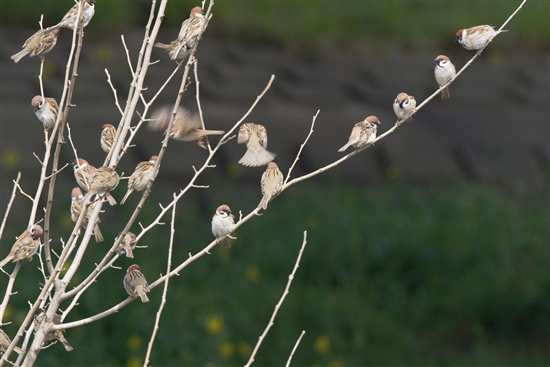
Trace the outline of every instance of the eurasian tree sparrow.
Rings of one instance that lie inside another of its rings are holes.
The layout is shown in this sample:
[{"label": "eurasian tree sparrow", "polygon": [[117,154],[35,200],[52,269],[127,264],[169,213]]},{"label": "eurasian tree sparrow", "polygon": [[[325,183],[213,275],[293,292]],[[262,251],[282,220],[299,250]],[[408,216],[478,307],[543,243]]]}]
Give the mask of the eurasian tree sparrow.
[{"label": "eurasian tree sparrow", "polygon": [[177,54],[175,53],[178,46],[178,40],[174,40],[169,44],[160,43],[160,42],[154,44],[154,47],[160,48],[166,51],[172,60],[182,60],[186,58],[190,53],[191,49],[186,46],[182,46],[179,50]]},{"label": "eurasian tree sparrow", "polygon": [[[83,201],[84,197],[82,192],[79,187],[74,187],[71,193],[71,205],[70,209],[71,213],[71,219],[76,223],[79,218],[83,208]],[[88,205],[86,213],[81,223],[81,228],[86,229],[89,219],[92,214],[94,207],[94,203]],[[99,228],[99,221],[100,223],[99,216],[93,230],[93,233],[97,243],[105,241]]]},{"label": "eurasian tree sparrow", "polygon": [[74,170],[74,175],[78,185],[85,191],[89,191],[93,176],[94,176],[97,170],[94,166],[91,166],[85,159],[79,158],[74,160],[71,164]]},{"label": "eurasian tree sparrow", "polygon": [[44,231],[40,225],[36,224],[23,232],[19,237],[17,237],[16,241],[12,247],[10,252],[6,258],[0,262],[0,268],[2,268],[9,262],[15,262],[32,258],[40,244],[40,237]]},{"label": "eurasian tree sparrow", "polygon": [[127,273],[124,278],[123,284],[126,291],[131,297],[135,297],[140,296],[142,303],[148,302],[149,300],[146,294],[149,290],[147,281],[144,275],[141,273],[140,268],[137,264],[133,264],[127,269]]},{"label": "eurasian tree sparrow", "polygon": [[180,49],[186,49],[186,52],[192,49],[200,33],[202,27],[206,20],[203,14],[203,9],[199,6],[192,8],[190,13],[190,17],[183,22],[181,26],[177,41],[177,45],[173,52],[171,56],[172,60],[175,60],[180,53]]},{"label": "eurasian tree sparrow", "polygon": [[102,131],[100,141],[101,148],[102,148],[104,152],[109,153],[110,150],[113,144],[117,131],[115,127],[113,125],[109,124],[104,124],[102,127]]},{"label": "eurasian tree sparrow", "polygon": [[266,171],[262,174],[261,181],[261,189],[263,197],[259,205],[263,210],[266,210],[269,202],[278,195],[283,185],[283,175],[275,162],[268,162]]},{"label": "eurasian tree sparrow", "polygon": [[45,131],[51,129],[49,128],[54,128],[58,113],[58,104],[54,98],[42,98],[39,94],[32,99],[31,104],[37,117],[43,124]]},{"label": "eurasian tree sparrow", "polygon": [[[214,236],[218,239],[226,235],[230,235],[233,231],[235,226],[234,217],[230,209],[227,205],[223,204],[217,208],[216,212],[212,219],[212,232]],[[226,247],[231,247],[229,236],[221,241],[222,245]]]},{"label": "eurasian tree sparrow", "polygon": [[[67,352],[73,351],[73,348],[67,340],[64,334],[65,330],[60,329],[58,330],[53,330],[48,333],[45,338],[45,341],[56,339],[60,341],[63,345]],[[34,320],[34,328],[35,332],[38,331],[42,324],[46,315],[43,309],[39,308],[35,313]],[[53,320],[53,324],[57,325],[61,323],[61,317],[55,313]]]},{"label": "eurasian tree sparrow", "polygon": [[[203,148],[206,148],[202,142],[203,138],[209,135],[223,135],[225,131],[217,130],[203,130],[201,127],[201,122],[199,117],[188,110],[180,106],[177,111],[176,117],[171,130],[170,137],[176,140],[187,142],[192,141],[198,141],[198,145]],[[173,109],[171,106],[165,106],[156,110],[152,115],[151,120],[148,126],[151,130],[162,131],[166,130],[169,124]]]},{"label": "eurasian tree sparrow", "polygon": [[38,56],[42,59],[44,54],[45,54],[52,50],[56,43],[59,30],[55,30],[51,32],[46,33],[45,30],[39,30],[25,41],[23,45],[23,50],[11,56],[15,63],[19,62],[24,56],[29,55],[29,57]]},{"label": "eurasian tree sparrow", "polygon": [[84,204],[90,199],[92,195],[96,194],[100,197],[106,197],[108,201],[111,206],[116,205],[116,201],[109,192],[115,189],[118,185],[120,178],[117,172],[112,168],[108,166],[100,166],[96,171],[92,178],[89,191],[86,195],[84,199]]},{"label": "eurasian tree sparrow", "polygon": [[396,98],[394,102],[393,107],[394,111],[400,122],[404,121],[409,122],[413,121],[412,115],[414,111],[416,106],[416,102],[414,96],[410,96],[405,93],[399,93]]},{"label": "eurasian tree sparrow", "polygon": [[[77,21],[77,17],[80,4],[76,3],[65,15],[62,19],[58,24],[48,28],[47,27],[47,31],[51,31],[60,28],[68,28],[74,30],[75,25],[78,25]],[[85,2],[82,15],[84,16],[83,23],[83,27],[86,27],[92,18],[95,12],[95,0],[84,0]]]},{"label": "eurasian tree sparrow", "polygon": [[[456,71],[454,66],[448,57],[444,55],[440,55],[434,60],[436,64],[434,71],[435,78],[440,87],[446,84],[456,75]],[[449,99],[450,97],[449,87],[442,89],[441,99]]]},{"label": "eurasian tree sparrow", "polygon": [[266,150],[268,141],[267,138],[267,130],[263,125],[251,123],[246,123],[241,126],[239,130],[237,141],[238,144],[246,143],[247,150],[238,163],[245,166],[251,166],[253,167],[266,165],[269,161],[270,163],[275,157],[277,155]]},{"label": "eurasian tree sparrow", "polygon": [[[127,258],[134,258],[133,253],[133,249],[136,247],[137,243],[137,237],[134,233],[130,232],[127,232],[116,250],[119,255],[121,255],[125,253]],[[115,240],[116,241],[118,240],[118,236]]]},{"label": "eurasian tree sparrow", "polygon": [[152,178],[152,175],[155,163],[158,158],[156,155],[151,157],[149,161],[141,162],[136,166],[135,170],[130,177],[128,181],[128,190],[125,195],[121,201],[121,205],[124,204],[129,195],[134,191],[143,191],[147,186],[149,182]]},{"label": "eurasian tree sparrow", "polygon": [[[11,340],[7,334],[1,329],[0,330],[0,352],[4,353],[8,348],[11,343]],[[15,346],[13,350],[20,355],[23,355],[25,352],[20,347],[16,346]]]},{"label": "eurasian tree sparrow", "polygon": [[456,32],[456,42],[462,45],[465,49],[470,50],[477,50],[480,55],[480,50],[487,45],[490,41],[494,37],[498,34],[508,30],[496,31],[493,26],[487,25],[481,25],[465,29],[461,29]]},{"label": "eurasian tree sparrow", "polygon": [[353,146],[356,150],[359,149],[375,140],[377,131],[377,127],[380,123],[377,117],[372,115],[373,116],[369,116],[363,121],[356,123],[353,128],[348,142],[343,147],[338,150],[338,152],[342,152],[346,150],[349,146]]}]

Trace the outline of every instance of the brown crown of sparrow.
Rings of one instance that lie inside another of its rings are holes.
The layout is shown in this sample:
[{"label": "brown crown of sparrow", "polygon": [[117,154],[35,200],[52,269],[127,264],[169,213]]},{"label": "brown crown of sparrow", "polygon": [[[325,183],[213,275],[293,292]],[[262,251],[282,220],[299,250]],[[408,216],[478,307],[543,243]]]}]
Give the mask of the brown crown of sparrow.
[{"label": "brown crown of sparrow", "polygon": [[137,264],[133,264],[127,269],[127,273],[124,278],[123,284],[126,291],[131,297],[135,297],[139,296],[143,303],[150,301],[145,293],[149,292],[148,284],[144,275],[141,273],[140,268]]},{"label": "brown crown of sparrow", "polygon": [[149,182],[152,178],[155,162],[157,161],[158,157],[155,155],[150,158],[150,161],[141,162],[136,166],[135,170],[130,177],[128,181],[128,190],[125,195],[121,201],[121,204],[124,204],[129,195],[134,191],[143,191],[147,186]]},{"label": "brown crown of sparrow", "polygon": [[190,13],[190,17],[184,21],[182,23],[178,37],[176,46],[171,57],[174,61],[180,53],[182,49],[186,49],[186,52],[192,49],[200,33],[202,27],[206,20],[204,17],[202,8],[198,6],[192,9]]},{"label": "brown crown of sparrow", "polygon": [[43,232],[42,226],[35,224],[28,229],[23,232],[19,237],[17,237],[16,241],[12,247],[10,252],[6,258],[0,262],[0,268],[2,268],[9,262],[15,262],[29,259],[33,256],[37,249],[40,244],[40,237]]},{"label": "brown crown of sparrow", "polygon": [[250,166],[254,167],[266,165],[266,164],[274,159],[276,155],[273,153],[266,150],[268,141],[267,138],[267,130],[263,125],[252,123],[245,123],[240,127],[237,140],[238,145],[246,142],[247,150],[238,163],[239,163],[245,166]]},{"label": "brown crown of sparrow", "polygon": [[263,197],[259,205],[263,210],[266,210],[269,202],[278,195],[283,185],[283,175],[275,162],[268,162],[266,171],[262,174],[261,181],[261,189]]},{"label": "brown crown of sparrow", "polygon": [[100,142],[101,147],[104,152],[109,153],[110,150],[114,142],[115,137],[117,132],[116,128],[113,125],[109,124],[104,124],[102,127]]},{"label": "brown crown of sparrow", "polygon": [[39,120],[43,123],[44,129],[46,131],[54,127],[56,122],[59,108],[57,103],[54,98],[43,98],[39,94],[31,100],[31,105],[34,110],[35,114]]},{"label": "brown crown of sparrow", "polygon": [[[234,217],[228,205],[224,204],[218,207],[212,219],[212,232],[214,236],[218,239],[232,233],[234,229],[235,225],[234,221]],[[229,236],[221,241],[222,245],[226,247],[231,247]]]},{"label": "brown crown of sparrow", "polygon": [[[198,141],[199,146],[206,149],[202,139],[209,135],[223,135],[225,131],[217,130],[206,130],[202,129],[199,116],[180,106],[178,108],[176,116],[170,133],[170,137],[176,140],[187,142],[192,141]],[[152,115],[151,120],[148,125],[151,130],[160,131],[165,131],[169,125],[173,109],[171,106],[164,106],[157,109]]]},{"label": "brown crown of sparrow", "polygon": [[349,146],[353,146],[355,149],[359,149],[364,146],[372,142],[376,137],[377,129],[377,125],[381,124],[376,116],[369,116],[363,121],[359,122],[355,124],[350,135],[348,142],[341,148],[337,151],[341,152],[345,151]]},{"label": "brown crown of sparrow", "polygon": [[[53,330],[48,333],[45,338],[45,341],[47,341],[55,339],[60,341],[63,345],[66,351],[69,352],[74,349],[71,345],[66,339],[64,334],[65,330],[61,329],[57,330]],[[38,308],[34,316],[34,328],[35,332],[39,330],[43,323],[46,315],[43,309]],[[53,320],[53,324],[57,325],[61,323],[61,317],[55,313]]]},{"label": "brown crown of sparrow", "polygon": [[52,50],[56,43],[59,30],[55,30],[50,32],[46,32],[45,30],[39,30],[25,41],[23,45],[23,50],[11,56],[15,63],[18,63],[24,56],[29,55],[29,57],[39,56],[42,59],[46,53]]},{"label": "brown crown of sparrow", "polygon": [[[82,211],[84,198],[81,189],[78,187],[74,187],[71,193],[71,205],[70,209],[71,213],[71,218],[75,224],[78,220]],[[94,203],[88,205],[86,212],[81,223],[81,228],[86,229],[90,218],[94,209]],[[99,221],[100,223],[99,216],[95,225],[93,231],[97,243],[105,241],[99,228]]]},{"label": "brown crown of sparrow", "polygon": [[406,121],[407,122],[412,122],[413,120],[412,115],[416,107],[416,101],[414,97],[402,92],[398,94],[394,102],[393,107],[394,111],[400,122]]}]

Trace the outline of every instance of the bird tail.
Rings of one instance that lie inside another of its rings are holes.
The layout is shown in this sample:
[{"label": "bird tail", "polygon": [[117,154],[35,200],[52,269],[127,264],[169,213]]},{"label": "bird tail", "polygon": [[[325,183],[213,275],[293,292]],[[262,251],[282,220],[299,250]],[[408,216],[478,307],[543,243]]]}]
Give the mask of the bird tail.
[{"label": "bird tail", "polygon": [[62,343],[68,353],[74,349],[70,343],[66,340],[65,336],[61,333],[59,337],[60,342]]},{"label": "bird tail", "polygon": [[117,202],[114,198],[110,193],[107,193],[106,197],[110,205],[113,206],[117,204]]},{"label": "bird tail", "polygon": [[221,242],[224,247],[231,248],[231,244],[230,241],[229,236],[227,237],[226,238],[221,241],[223,242]]},{"label": "bird tail", "polygon": [[134,258],[133,253],[133,251],[131,247],[129,246],[127,247],[125,247],[124,250],[126,254],[126,257],[129,258]]},{"label": "bird tail", "polygon": [[265,165],[270,162],[275,158],[276,154],[269,151],[263,148],[252,151],[251,149],[248,149],[241,159],[240,159],[238,163],[244,166],[249,166],[254,167],[261,166]]},{"label": "bird tail", "polygon": [[449,99],[450,97],[450,95],[449,88],[447,87],[442,90],[441,98],[444,99]]},{"label": "bird tail", "polygon": [[105,241],[104,240],[103,236],[99,228],[99,226],[97,223],[94,228],[94,231],[95,239],[97,243]]},{"label": "bird tail", "polygon": [[166,50],[169,46],[169,45],[162,43],[159,42],[154,44],[154,47],[160,48]]},{"label": "bird tail", "polygon": [[139,295],[141,299],[142,303],[143,303],[149,302],[149,300],[145,292],[146,291],[143,291],[139,293]]},{"label": "bird tail", "polygon": [[269,202],[270,201],[270,197],[266,195],[265,194],[262,198],[261,203],[260,201],[259,207],[263,209],[264,210],[266,210]]},{"label": "bird tail", "polygon": [[125,203],[126,200],[133,191],[134,190],[128,190],[127,192],[121,201],[120,205],[121,203],[121,205]]},{"label": "bird tail", "polygon": [[13,256],[9,256],[7,257],[3,260],[2,261],[1,263],[0,261],[0,268],[3,268],[8,262],[12,260]]},{"label": "bird tail", "polygon": [[12,56],[11,55],[11,59],[13,59],[15,63],[17,63],[24,57],[28,54],[29,54],[29,51],[25,49],[23,49],[23,50],[17,53]]},{"label": "bird tail", "polygon": [[351,145],[348,141],[348,143],[343,146],[343,147],[338,150],[338,152],[343,152]]},{"label": "bird tail", "polygon": [[226,131],[216,130],[203,130],[203,134],[206,135],[223,135],[225,132]]}]

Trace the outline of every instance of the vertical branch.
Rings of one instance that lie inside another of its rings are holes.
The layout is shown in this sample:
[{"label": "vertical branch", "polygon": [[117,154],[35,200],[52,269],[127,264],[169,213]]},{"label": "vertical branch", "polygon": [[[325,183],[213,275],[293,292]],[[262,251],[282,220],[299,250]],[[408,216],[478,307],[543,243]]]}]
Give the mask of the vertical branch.
[{"label": "vertical branch", "polygon": [[5,292],[3,300],[1,304],[0,305],[0,324],[2,324],[3,316],[7,307],[10,297],[13,294],[12,291],[15,281],[15,280],[20,269],[22,262],[18,261],[13,271],[10,275],[10,277],[7,285],[3,292]]},{"label": "vertical branch", "polygon": [[2,237],[5,225],[7,221],[8,216],[11,209],[11,207],[15,198],[17,190],[17,186],[19,183],[21,176],[21,172],[18,172],[18,174],[16,180],[14,181],[14,185],[13,189],[12,194],[8,203],[0,228],[0,239],[2,239]]},{"label": "vertical branch", "polygon": [[[164,306],[166,302],[166,297],[168,289],[168,285],[170,277],[166,277],[161,303],[159,308],[157,312],[155,323],[151,337],[148,347],[143,367],[147,367],[155,338],[157,332],[160,319]],[[167,269],[166,274],[169,274],[171,267],[173,242],[175,231],[175,227],[174,225],[175,221],[176,205],[173,205],[172,212],[171,229],[169,247],[167,263]],[[173,196],[175,200],[176,195],[174,192]]]},{"label": "vertical branch", "polygon": [[249,367],[254,361],[254,358],[265,337],[271,328],[274,324],[274,320],[284,300],[289,292],[290,286],[294,278],[295,273],[299,265],[300,260],[307,242],[307,231],[304,231],[304,236],[302,246],[300,250],[293,270],[289,277],[286,287],[278,303],[276,304],[275,309],[267,326],[262,334],[259,339],[245,367]]},{"label": "vertical branch", "polygon": [[293,356],[301,340],[305,333],[305,330],[303,330],[295,344],[293,348],[285,366],[285,367],[289,367]]}]

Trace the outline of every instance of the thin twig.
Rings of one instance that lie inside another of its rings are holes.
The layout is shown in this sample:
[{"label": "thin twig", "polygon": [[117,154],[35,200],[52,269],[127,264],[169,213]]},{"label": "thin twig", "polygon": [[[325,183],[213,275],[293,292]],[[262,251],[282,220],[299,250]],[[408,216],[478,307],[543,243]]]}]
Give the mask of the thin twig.
[{"label": "thin twig", "polygon": [[21,176],[21,172],[18,172],[18,174],[16,180],[14,181],[14,185],[11,196],[8,203],[0,228],[0,239],[2,239],[2,237],[4,229],[11,207],[16,195],[17,191],[17,186],[19,183]]},{"label": "thin twig", "polygon": [[301,153],[303,149],[307,143],[314,130],[313,130],[315,123],[316,119],[320,112],[320,110],[317,110],[317,112],[314,116],[313,119],[309,133],[304,141],[301,145],[299,150],[293,163],[289,169],[287,176],[284,182],[285,185],[288,181],[290,177],[290,175],[295,165],[300,158]]},{"label": "thin twig", "polygon": [[294,278],[295,273],[299,265],[300,260],[307,242],[307,231],[304,231],[304,236],[302,246],[300,250],[293,270],[289,277],[286,287],[279,301],[276,305],[273,313],[267,326],[262,334],[259,339],[245,367],[249,367],[254,361],[254,358],[265,337],[274,323],[275,318],[285,298],[289,292],[290,286]]},{"label": "thin twig", "polygon": [[301,340],[305,333],[305,330],[303,330],[300,335],[293,348],[285,366],[285,367],[289,367],[293,356]]},{"label": "thin twig", "polygon": [[117,91],[114,87],[111,81],[111,76],[109,73],[107,68],[104,69],[107,76],[107,81],[111,88],[112,89],[115,101],[115,104],[122,116],[124,113],[120,105],[118,100]]}]

